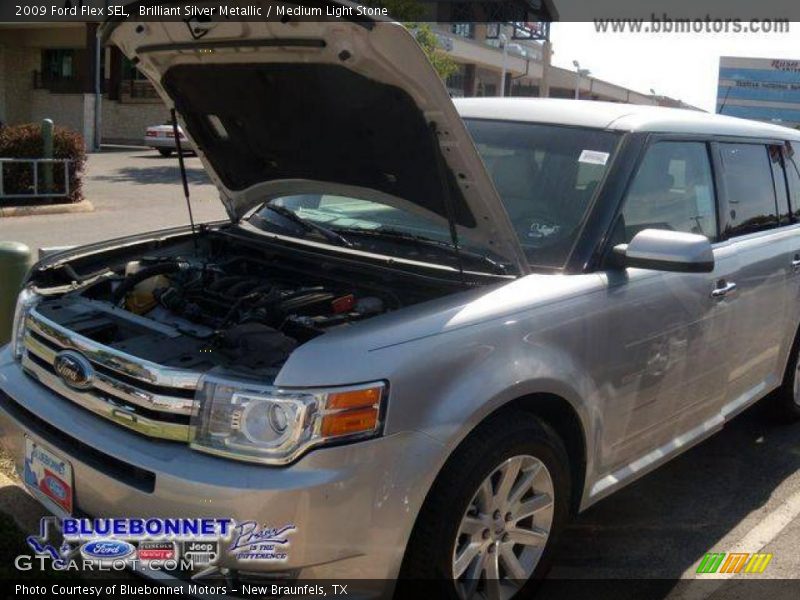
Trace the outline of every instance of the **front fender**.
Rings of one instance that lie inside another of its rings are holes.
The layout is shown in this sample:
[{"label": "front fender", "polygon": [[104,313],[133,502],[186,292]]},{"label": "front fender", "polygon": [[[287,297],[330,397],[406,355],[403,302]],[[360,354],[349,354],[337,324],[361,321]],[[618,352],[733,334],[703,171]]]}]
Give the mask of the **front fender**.
[{"label": "front fender", "polygon": [[487,417],[512,401],[535,394],[547,394],[559,397],[568,403],[577,415],[584,433],[587,451],[586,462],[587,482],[593,470],[597,435],[602,429],[602,414],[596,401],[600,395],[596,384],[585,368],[565,349],[538,341],[531,324],[524,321],[511,320],[501,324],[487,324],[382,349],[375,352],[381,363],[395,366],[391,375],[391,393],[386,422],[387,433],[412,430],[423,432],[445,445],[445,458]]}]

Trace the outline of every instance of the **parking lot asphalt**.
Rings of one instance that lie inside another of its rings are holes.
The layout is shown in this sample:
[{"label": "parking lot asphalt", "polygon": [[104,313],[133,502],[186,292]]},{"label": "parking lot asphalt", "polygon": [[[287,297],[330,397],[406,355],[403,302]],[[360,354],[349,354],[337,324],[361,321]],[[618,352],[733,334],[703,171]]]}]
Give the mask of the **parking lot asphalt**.
[{"label": "parking lot asphalt", "polygon": [[[110,150],[89,155],[84,180],[84,196],[94,205],[94,211],[90,213],[39,215],[0,218],[0,240],[22,241],[34,250],[41,247],[84,244],[132,234],[186,224],[189,220],[182,189],[177,157],[162,158],[155,150],[143,149]],[[186,164],[195,222],[200,222],[224,219],[226,215],[215,188],[206,175],[199,160],[193,156],[186,156]]]},{"label": "parking lot asphalt", "polygon": [[[712,579],[695,571],[706,552],[769,552],[774,556],[762,575],[738,574],[729,581],[715,579],[689,591],[669,585],[658,595],[683,600],[711,597],[751,597],[747,587],[754,578],[800,578],[800,457],[800,423],[790,423],[775,415],[768,398],[733,420],[724,430],[658,470],[587,510],[567,529],[555,560],[551,578],[610,579]],[[20,217],[0,219],[0,240],[19,240],[33,247],[78,244],[187,223],[176,157],[163,159],[153,151],[131,150],[91,155],[85,184],[86,194],[96,208],[94,213]],[[225,218],[215,190],[205,176],[197,158],[187,159],[197,222]],[[0,511],[16,514],[26,531],[32,528],[41,510],[8,479],[0,480]]]},{"label": "parking lot asphalt", "polygon": [[706,579],[710,576],[695,573],[699,564],[707,552],[765,552],[774,556],[762,575],[740,574],[737,578],[800,578],[800,556],[797,551],[800,532],[800,455],[800,424],[787,422],[774,408],[772,397],[767,397],[729,423],[723,430],[664,466],[592,507],[578,517],[564,536],[552,576],[568,578],[663,579],[688,578]]}]

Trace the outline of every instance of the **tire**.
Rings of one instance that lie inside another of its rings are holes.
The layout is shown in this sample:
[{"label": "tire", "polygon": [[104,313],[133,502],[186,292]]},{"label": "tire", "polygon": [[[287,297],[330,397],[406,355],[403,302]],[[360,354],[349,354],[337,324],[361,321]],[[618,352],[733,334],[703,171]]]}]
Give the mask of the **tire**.
[{"label": "tire", "polygon": [[157,150],[159,154],[163,157],[168,157],[172,154],[172,150],[167,148],[158,148]]},{"label": "tire", "polygon": [[776,394],[777,406],[781,416],[790,420],[800,420],[800,373],[797,372],[800,370],[800,331],[799,331],[791,349],[787,365],[782,384]]},{"label": "tire", "polygon": [[[477,598],[482,594],[489,600],[507,600],[512,597],[522,598],[531,593],[550,567],[553,549],[569,515],[571,485],[569,459],[561,439],[546,425],[526,412],[500,414],[481,425],[457,449],[446,464],[426,498],[409,541],[401,571],[398,597],[410,597],[413,593],[418,599],[420,589],[415,590],[412,581],[426,579],[425,588],[429,593],[431,584],[437,588],[434,597]],[[494,572],[509,579],[497,585],[485,575]],[[512,494],[504,496],[502,490],[508,487],[515,491],[527,489],[517,501]],[[536,545],[531,543],[544,529],[550,533]],[[540,506],[532,516],[515,520],[534,506]],[[504,478],[510,480],[516,465],[520,469],[511,484],[503,486]],[[487,549],[472,560],[469,558],[477,546]],[[510,551],[518,560],[514,570],[508,557]],[[551,502],[548,509],[546,497],[548,489],[552,490]],[[499,498],[512,496],[512,503],[504,504]],[[458,581],[455,577],[458,571],[463,573]],[[524,544],[515,543],[520,538]]]}]

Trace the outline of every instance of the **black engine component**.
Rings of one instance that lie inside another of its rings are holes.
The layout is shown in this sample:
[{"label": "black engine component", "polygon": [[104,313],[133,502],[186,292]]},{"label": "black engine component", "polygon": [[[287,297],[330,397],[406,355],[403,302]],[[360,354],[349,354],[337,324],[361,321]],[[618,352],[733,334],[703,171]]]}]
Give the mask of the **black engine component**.
[{"label": "black engine component", "polygon": [[[159,306],[169,314],[214,330],[218,349],[243,357],[252,352],[269,363],[272,356],[285,356],[298,344],[322,333],[327,328],[383,312],[384,302],[372,294],[360,294],[350,286],[322,282],[311,285],[297,283],[278,271],[270,272],[262,264],[255,264],[244,258],[232,258],[220,264],[192,264],[178,258],[151,265],[140,266],[118,284],[111,294],[111,302],[118,303],[129,293],[152,277],[166,278],[168,285],[156,285],[151,294]],[[152,317],[158,320],[164,317],[156,311]]]},{"label": "black engine component", "polygon": [[239,365],[247,368],[254,369],[273,366],[281,362],[298,346],[295,340],[272,328],[261,323],[250,322],[234,326],[220,334],[218,341],[220,351],[230,358],[236,360]]}]

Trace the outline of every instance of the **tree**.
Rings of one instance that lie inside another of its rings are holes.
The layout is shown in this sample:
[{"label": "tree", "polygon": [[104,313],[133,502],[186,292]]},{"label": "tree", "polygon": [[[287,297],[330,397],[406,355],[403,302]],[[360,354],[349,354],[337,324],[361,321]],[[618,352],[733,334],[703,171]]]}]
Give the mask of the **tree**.
[{"label": "tree", "polygon": [[456,73],[458,69],[457,63],[441,48],[438,38],[428,23],[418,22],[425,17],[425,9],[419,0],[361,0],[362,4],[369,6],[384,7],[388,9],[390,18],[400,21],[410,30],[433,66],[443,80]]},{"label": "tree", "polygon": [[438,38],[428,23],[406,23],[405,25],[411,30],[420,46],[439,75],[444,80],[453,75],[458,71],[458,64],[440,47]]}]

